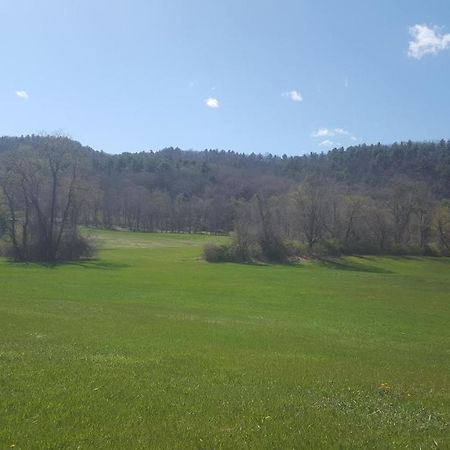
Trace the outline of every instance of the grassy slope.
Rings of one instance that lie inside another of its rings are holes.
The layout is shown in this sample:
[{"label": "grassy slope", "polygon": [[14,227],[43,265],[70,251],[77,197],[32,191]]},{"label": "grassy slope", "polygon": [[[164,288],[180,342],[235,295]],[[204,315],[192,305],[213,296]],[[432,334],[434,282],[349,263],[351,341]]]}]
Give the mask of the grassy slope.
[{"label": "grassy slope", "polygon": [[199,260],[200,245],[211,238],[203,236],[137,234],[104,231],[99,236],[105,247],[96,261],[55,267],[0,263],[0,448],[87,448],[348,448],[450,448],[450,259],[349,258],[338,264],[320,265],[312,262],[298,267],[209,264]]}]

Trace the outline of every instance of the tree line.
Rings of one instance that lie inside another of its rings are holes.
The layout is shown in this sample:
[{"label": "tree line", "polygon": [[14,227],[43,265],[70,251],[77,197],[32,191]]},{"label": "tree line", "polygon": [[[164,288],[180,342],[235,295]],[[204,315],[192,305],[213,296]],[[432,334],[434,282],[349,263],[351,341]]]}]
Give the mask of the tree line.
[{"label": "tree line", "polygon": [[71,259],[89,252],[89,246],[78,231],[78,224],[106,228],[124,228],[136,231],[234,233],[233,248],[223,252],[227,257],[279,259],[295,253],[384,253],[445,254],[449,252],[450,141],[430,142],[407,142],[390,145],[361,145],[323,153],[289,157],[272,155],[244,154],[224,150],[183,151],[177,148],[111,155],[93,150],[65,137],[53,136],[0,137],[0,233],[7,234],[11,256],[17,259],[40,259],[44,260]]},{"label": "tree line", "polygon": [[365,186],[352,187],[316,176],[308,178],[287,193],[266,198],[256,195],[249,201],[241,202],[237,208],[232,243],[225,245],[206,245],[204,251],[205,258],[210,261],[254,261],[263,260],[284,262],[300,257],[316,257],[361,254],[450,256],[450,201],[446,199],[436,199],[428,185],[403,177],[395,177],[385,186],[376,189]]}]

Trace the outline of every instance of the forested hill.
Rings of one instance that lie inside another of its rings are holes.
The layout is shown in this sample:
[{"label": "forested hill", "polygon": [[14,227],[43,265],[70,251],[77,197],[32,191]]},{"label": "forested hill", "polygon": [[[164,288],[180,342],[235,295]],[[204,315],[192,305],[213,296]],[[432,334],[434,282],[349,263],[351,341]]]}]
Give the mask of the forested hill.
[{"label": "forested hill", "polygon": [[[427,187],[436,200],[450,197],[450,140],[437,142],[407,142],[388,145],[362,145],[332,150],[326,153],[297,156],[246,154],[220,150],[184,151],[177,148],[168,148],[154,152],[126,153],[112,155],[97,151],[70,140],[70,149],[86,163],[92,187],[90,218],[101,225],[126,225],[131,228],[168,229],[178,230],[183,229],[228,230],[232,228],[233,202],[240,200],[249,200],[256,194],[266,197],[288,193],[302,182],[309,179],[320,179],[335,183],[351,192],[358,192],[373,196],[391,182],[400,179],[410,183],[419,183]],[[0,137],[0,155],[17,151],[22,148],[36,148],[49,142],[50,136]],[[149,222],[143,226],[143,217],[147,217]]]},{"label": "forested hill", "polygon": [[[319,173],[327,178],[350,184],[367,184],[371,186],[383,185],[392,178],[402,176],[425,182],[431,186],[436,195],[450,197],[450,141],[443,140],[438,143],[432,142],[410,142],[388,145],[361,145],[331,150],[327,153],[312,153],[300,156],[278,156],[270,154],[241,154],[231,151],[209,150],[199,151],[183,151],[177,148],[167,148],[157,152],[125,153],[103,159],[101,165],[109,170],[156,173],[165,172],[164,178],[170,178],[166,172],[171,172],[175,180],[192,174],[207,184],[217,184],[221,181],[232,181],[239,186],[243,183],[255,184],[255,188],[267,189],[276,191],[285,187],[292,182],[302,181],[309,176],[315,176]],[[278,182],[272,179],[267,186],[267,176],[278,178]],[[245,187],[239,195],[247,196]],[[262,182],[258,182],[257,177],[261,177]]]},{"label": "forested hill", "polygon": [[[315,176],[319,173],[336,181],[351,184],[365,184],[376,186],[384,184],[392,178],[401,176],[428,183],[436,195],[450,197],[450,141],[441,140],[440,142],[405,142],[388,145],[363,145],[334,149],[326,153],[314,153],[298,156],[278,156],[270,154],[246,154],[220,150],[184,151],[178,148],[166,148],[157,152],[151,151],[113,155],[97,151],[73,141],[73,150],[83,153],[85,158],[91,161],[94,169],[101,175],[128,174],[133,178],[137,174],[143,174],[138,183],[152,189],[156,188],[168,192],[172,195],[183,194],[198,194],[223,182],[224,194],[228,195],[227,185],[234,184],[242,190],[232,195],[247,197],[257,188],[273,191],[283,190],[293,182],[299,182],[309,176]],[[0,152],[26,146],[34,147],[43,139],[39,136],[26,136],[24,137],[0,137]]]}]

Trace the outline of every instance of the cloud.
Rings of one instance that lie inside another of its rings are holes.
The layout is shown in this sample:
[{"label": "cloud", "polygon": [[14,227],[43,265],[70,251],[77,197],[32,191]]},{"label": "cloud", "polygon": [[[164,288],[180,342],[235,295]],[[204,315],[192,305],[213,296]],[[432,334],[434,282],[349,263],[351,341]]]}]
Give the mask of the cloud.
[{"label": "cloud", "polygon": [[27,100],[29,99],[29,96],[27,92],[23,90],[19,90],[15,92],[16,96],[18,96],[20,98]]},{"label": "cloud", "polygon": [[350,135],[350,132],[341,128],[327,129],[329,128],[319,128],[318,130],[312,133],[312,137],[332,137],[337,135],[348,136]]},{"label": "cloud", "polygon": [[219,108],[219,100],[216,98],[210,97],[205,100],[205,104],[210,108]]},{"label": "cloud", "polygon": [[443,34],[440,27],[434,26],[430,28],[426,25],[417,24],[409,28],[409,33],[414,39],[409,42],[408,52],[408,56],[417,59],[421,59],[424,55],[431,54],[435,55],[444,50],[450,47],[450,33]]},{"label": "cloud", "polygon": [[318,130],[312,133],[312,137],[321,137],[330,136],[334,136],[334,135],[333,131],[326,128],[319,128]]},{"label": "cloud", "polygon": [[358,138],[349,131],[342,128],[335,128],[331,129],[323,127],[313,132],[311,136],[315,138],[322,138],[323,140],[318,145],[322,147],[330,147],[328,148],[337,147],[341,147],[342,144],[329,139],[324,139],[334,137],[341,136],[341,138],[346,140],[347,145],[351,145],[349,141],[356,142],[361,139]]},{"label": "cloud", "polygon": [[333,147],[338,147],[342,146],[342,144],[335,142],[332,141],[327,139],[327,140],[320,142],[319,146],[324,147],[330,148]]},{"label": "cloud", "polygon": [[283,95],[281,96],[290,98],[291,100],[295,102],[299,102],[303,101],[303,98],[301,94],[298,90],[290,90],[292,91],[284,92],[281,94]]},{"label": "cloud", "polygon": [[350,134],[349,131],[345,130],[341,128],[336,128],[333,130],[335,134],[340,135],[344,135],[346,136]]}]

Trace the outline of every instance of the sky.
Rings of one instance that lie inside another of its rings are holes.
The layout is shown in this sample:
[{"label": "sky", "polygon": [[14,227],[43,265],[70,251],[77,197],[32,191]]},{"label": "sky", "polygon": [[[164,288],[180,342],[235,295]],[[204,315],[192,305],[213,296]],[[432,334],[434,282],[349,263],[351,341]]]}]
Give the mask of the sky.
[{"label": "sky", "polygon": [[129,151],[157,150],[169,146],[198,150],[213,148],[246,152],[297,155],[328,150],[333,147],[367,143],[450,139],[450,0],[42,0],[2,0],[0,4],[0,135],[22,135],[34,133],[64,133],[86,145],[110,153]]}]

